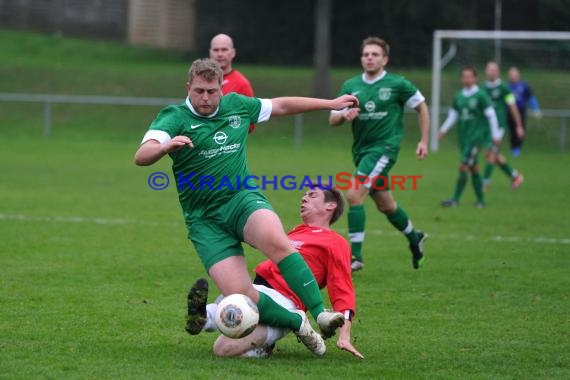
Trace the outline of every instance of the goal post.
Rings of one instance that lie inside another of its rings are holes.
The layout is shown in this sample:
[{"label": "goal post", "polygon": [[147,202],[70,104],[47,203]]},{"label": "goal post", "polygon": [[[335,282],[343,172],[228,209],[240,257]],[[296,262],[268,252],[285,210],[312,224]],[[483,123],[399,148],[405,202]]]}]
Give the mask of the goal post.
[{"label": "goal post", "polygon": [[434,151],[438,151],[438,130],[440,125],[441,103],[441,74],[443,69],[451,58],[447,56],[442,57],[442,41],[447,39],[450,40],[492,40],[496,41],[507,40],[540,40],[563,41],[570,41],[570,32],[540,31],[520,31],[484,30],[435,30],[433,35],[432,56],[432,74],[430,130],[430,150]]}]

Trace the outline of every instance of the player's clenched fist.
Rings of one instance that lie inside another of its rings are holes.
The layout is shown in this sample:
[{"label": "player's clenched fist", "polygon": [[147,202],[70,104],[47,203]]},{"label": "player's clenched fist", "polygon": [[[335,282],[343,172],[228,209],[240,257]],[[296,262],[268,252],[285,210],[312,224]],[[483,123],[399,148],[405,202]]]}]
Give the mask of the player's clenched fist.
[{"label": "player's clenched fist", "polygon": [[359,101],[358,100],[355,96],[351,95],[343,95],[333,100],[332,101],[331,110],[341,110],[347,108],[357,107],[359,105]]},{"label": "player's clenched fist", "polygon": [[164,150],[166,153],[170,153],[181,150],[185,145],[192,149],[193,145],[193,144],[191,140],[186,136],[176,136],[169,142],[164,144]]}]

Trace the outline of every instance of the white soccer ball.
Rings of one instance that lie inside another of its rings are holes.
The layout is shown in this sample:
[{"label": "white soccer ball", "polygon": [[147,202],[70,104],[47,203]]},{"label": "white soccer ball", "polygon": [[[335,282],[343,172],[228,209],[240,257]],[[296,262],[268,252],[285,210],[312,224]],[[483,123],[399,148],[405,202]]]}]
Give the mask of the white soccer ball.
[{"label": "white soccer ball", "polygon": [[219,303],[215,319],[218,329],[227,337],[236,339],[244,337],[250,334],[256,327],[259,321],[259,312],[256,304],[248,297],[242,294],[233,294],[226,297]]}]

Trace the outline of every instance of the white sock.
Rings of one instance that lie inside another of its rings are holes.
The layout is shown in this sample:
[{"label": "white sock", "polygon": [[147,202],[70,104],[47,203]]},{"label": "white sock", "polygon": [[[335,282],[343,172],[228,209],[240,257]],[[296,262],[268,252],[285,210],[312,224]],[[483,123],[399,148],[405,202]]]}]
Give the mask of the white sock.
[{"label": "white sock", "polygon": [[207,312],[207,321],[204,327],[203,326],[203,331],[209,332],[213,332],[217,331],[217,326],[215,322],[215,316],[217,311],[218,305],[219,304],[213,303],[211,304],[207,304],[206,308]]}]

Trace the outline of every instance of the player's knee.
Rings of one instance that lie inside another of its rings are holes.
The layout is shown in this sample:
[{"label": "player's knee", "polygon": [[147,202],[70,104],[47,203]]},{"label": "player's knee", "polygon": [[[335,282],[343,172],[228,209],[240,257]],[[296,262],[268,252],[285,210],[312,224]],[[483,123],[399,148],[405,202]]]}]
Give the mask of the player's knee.
[{"label": "player's knee", "polygon": [[346,195],[347,201],[350,206],[354,206],[359,205],[363,203],[363,199],[362,195],[358,192],[352,189],[348,191]]},{"label": "player's knee", "polygon": [[235,352],[232,350],[230,345],[226,344],[228,342],[224,342],[224,339],[218,339],[214,344],[213,349],[214,355],[221,357],[227,357],[236,356]]}]

